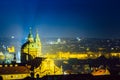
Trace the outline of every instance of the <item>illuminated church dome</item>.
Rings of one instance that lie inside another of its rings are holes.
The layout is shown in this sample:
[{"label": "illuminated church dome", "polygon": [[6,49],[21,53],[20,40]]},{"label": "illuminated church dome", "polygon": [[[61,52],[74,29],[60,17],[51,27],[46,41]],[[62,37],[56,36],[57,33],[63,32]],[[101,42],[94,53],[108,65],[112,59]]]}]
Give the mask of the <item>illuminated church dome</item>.
[{"label": "illuminated church dome", "polygon": [[21,48],[21,62],[24,63],[28,61],[30,61],[36,58],[36,57],[40,57],[41,55],[41,43],[40,38],[38,32],[36,32],[36,35],[34,39],[32,34],[31,27],[30,29],[30,33],[29,31],[28,37],[26,43],[23,44]]}]

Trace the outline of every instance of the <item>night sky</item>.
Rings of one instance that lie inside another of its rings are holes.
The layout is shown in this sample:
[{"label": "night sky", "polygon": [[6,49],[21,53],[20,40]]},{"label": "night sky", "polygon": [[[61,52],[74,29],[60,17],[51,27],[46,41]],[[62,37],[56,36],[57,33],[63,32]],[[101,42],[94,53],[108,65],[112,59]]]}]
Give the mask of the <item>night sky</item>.
[{"label": "night sky", "polygon": [[118,0],[0,0],[0,37],[7,37],[14,36],[17,38],[21,39],[26,37],[29,32],[28,33],[30,25],[31,26],[33,30],[32,30],[34,34],[37,28],[41,37],[82,37],[101,38],[120,38],[120,1]]}]

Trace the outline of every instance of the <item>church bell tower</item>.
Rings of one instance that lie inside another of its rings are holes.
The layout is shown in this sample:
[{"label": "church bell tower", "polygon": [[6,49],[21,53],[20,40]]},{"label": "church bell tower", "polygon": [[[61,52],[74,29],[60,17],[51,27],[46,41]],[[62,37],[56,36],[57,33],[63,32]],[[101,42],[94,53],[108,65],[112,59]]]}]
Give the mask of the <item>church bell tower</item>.
[{"label": "church bell tower", "polygon": [[31,27],[30,29],[26,43],[23,44],[21,48],[21,62],[25,63],[34,59],[37,57],[41,57],[42,53],[41,52],[41,46],[42,48],[40,38],[37,30],[36,33],[35,38],[33,37]]}]

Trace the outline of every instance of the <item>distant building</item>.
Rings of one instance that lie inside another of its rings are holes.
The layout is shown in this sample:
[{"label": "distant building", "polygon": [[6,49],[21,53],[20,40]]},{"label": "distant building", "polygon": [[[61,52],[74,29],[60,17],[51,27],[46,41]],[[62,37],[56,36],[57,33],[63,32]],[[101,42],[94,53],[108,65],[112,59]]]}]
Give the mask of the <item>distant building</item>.
[{"label": "distant building", "polygon": [[21,61],[22,63],[26,63],[26,62],[31,60],[37,57],[40,57],[42,55],[41,50],[41,43],[38,32],[36,32],[36,36],[34,39],[31,31],[31,28],[26,42],[26,43],[23,44],[21,48]]},{"label": "distant building", "polygon": [[106,68],[94,68],[92,72],[90,73],[94,76],[105,75],[110,75],[110,71]]},{"label": "distant building", "polygon": [[5,56],[4,55],[1,51],[0,53],[0,60],[4,60]]}]

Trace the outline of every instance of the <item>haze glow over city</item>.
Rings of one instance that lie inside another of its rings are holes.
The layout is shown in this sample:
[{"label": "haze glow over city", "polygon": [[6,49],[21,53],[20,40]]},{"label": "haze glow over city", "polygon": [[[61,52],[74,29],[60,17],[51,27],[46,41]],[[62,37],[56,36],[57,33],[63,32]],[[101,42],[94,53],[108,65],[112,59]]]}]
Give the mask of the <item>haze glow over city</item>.
[{"label": "haze glow over city", "polygon": [[37,0],[4,0],[0,1],[0,32],[1,36],[0,37],[8,37],[13,36],[16,38],[22,39],[28,34],[27,32],[29,31],[29,27],[33,27],[32,28],[34,32],[37,28],[41,37],[83,37],[102,38],[119,38],[120,34],[119,30],[120,28],[120,4],[119,6],[120,1],[116,0],[70,0],[43,0],[45,1]]}]

